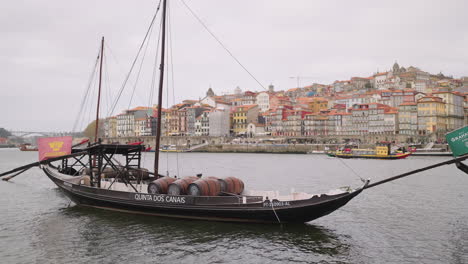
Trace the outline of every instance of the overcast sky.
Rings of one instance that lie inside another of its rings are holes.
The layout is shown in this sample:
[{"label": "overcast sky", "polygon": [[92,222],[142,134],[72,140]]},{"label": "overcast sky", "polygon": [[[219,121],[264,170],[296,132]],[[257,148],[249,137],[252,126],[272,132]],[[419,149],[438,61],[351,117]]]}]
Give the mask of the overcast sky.
[{"label": "overcast sky", "polygon": [[[468,75],[468,1],[378,1],[246,0],[185,0],[212,31],[264,86],[274,83],[276,91],[296,87],[294,76],[300,76],[300,86],[315,82],[329,84],[336,80],[346,80],[353,76],[370,76],[375,72],[389,70],[395,61],[406,67],[412,65],[433,73],[441,72],[458,77]],[[0,127],[16,130],[41,131],[71,131],[97,55],[101,36],[106,38],[106,72],[101,112],[103,116],[108,115],[110,102],[116,95],[129,69],[158,4],[159,0],[118,1],[114,0],[90,1],[27,0],[3,2],[0,11],[0,90]],[[169,0],[173,65],[175,94],[171,91],[168,98],[164,96],[165,105],[183,100],[203,97],[210,85],[217,94],[232,92],[238,85],[243,90],[262,91],[261,87],[235,62],[191,15],[180,0]],[[151,79],[151,68],[154,63],[155,45],[149,45],[141,75],[132,100],[130,99],[135,82],[135,70],[113,114],[117,114],[129,106],[148,105]],[[87,103],[83,117],[79,122],[79,130],[95,116],[95,90],[92,102]],[[153,44],[157,41],[158,25],[151,39]]]}]

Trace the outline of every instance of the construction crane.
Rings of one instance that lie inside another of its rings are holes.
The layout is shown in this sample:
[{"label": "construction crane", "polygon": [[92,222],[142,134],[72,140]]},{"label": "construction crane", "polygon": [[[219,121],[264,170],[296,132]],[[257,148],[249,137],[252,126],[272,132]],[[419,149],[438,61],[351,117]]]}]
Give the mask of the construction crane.
[{"label": "construction crane", "polygon": [[308,76],[303,76],[299,75],[297,76],[290,76],[289,79],[296,79],[297,84],[297,88],[300,88],[300,81],[304,79],[313,79],[316,77]]}]

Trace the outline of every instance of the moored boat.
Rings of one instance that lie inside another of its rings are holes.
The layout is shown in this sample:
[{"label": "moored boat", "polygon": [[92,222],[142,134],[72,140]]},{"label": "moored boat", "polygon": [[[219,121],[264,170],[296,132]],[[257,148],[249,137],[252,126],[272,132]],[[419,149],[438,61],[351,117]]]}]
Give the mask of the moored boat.
[{"label": "moored boat", "polygon": [[[88,147],[82,155],[72,158],[76,160],[89,159],[87,164],[92,168],[86,168],[78,163],[74,164],[66,159],[62,160],[60,164],[68,164],[64,168],[51,163],[41,166],[44,172],[68,197],[78,205],[132,213],[179,218],[240,222],[275,223],[307,222],[328,214],[343,206],[360,193],[368,183],[366,180],[362,187],[354,189],[347,187],[316,195],[296,192],[286,195],[280,195],[275,191],[260,191],[244,190],[240,193],[221,192],[217,195],[207,195],[205,194],[217,194],[212,192],[200,193],[187,191],[182,194],[176,195],[167,194],[170,188],[166,188],[166,193],[152,193],[149,185],[156,180],[160,179],[163,175],[148,177],[153,173],[141,174],[140,162],[142,146],[116,145],[107,145],[98,143]],[[121,167],[114,163],[110,156],[121,155],[126,158],[126,165]],[[226,190],[241,190],[240,184],[233,183],[234,187]],[[105,168],[113,168],[114,172],[104,172]],[[199,176],[194,178],[205,179],[212,178]],[[93,159],[97,160],[96,166],[92,166]]]},{"label": "moored boat", "polygon": [[[323,194],[292,193],[282,196],[275,191],[253,191],[244,189],[244,184],[239,178],[229,178],[203,177],[199,174],[177,179],[159,174],[159,151],[155,151],[154,172],[150,172],[141,167],[141,153],[145,148],[140,142],[125,145],[103,144],[97,138],[98,129],[96,124],[95,142],[84,149],[73,151],[76,156],[68,156],[58,160],[62,165],[55,165],[51,162],[41,163],[44,172],[66,195],[78,205],[126,212],[179,218],[243,222],[274,223],[307,222],[331,213],[344,205],[359,194],[367,186],[369,181],[364,181],[363,186],[353,189],[349,187],[339,189]],[[161,117],[162,108],[165,48],[166,11],[167,0],[162,0],[161,46],[159,88],[156,116]],[[156,127],[155,150],[171,152],[181,151],[172,145],[160,147],[161,125],[162,119],[158,117]],[[100,57],[102,67],[104,44],[103,37]],[[99,107],[95,118],[99,121]],[[98,93],[98,106],[100,97]]]},{"label": "moored boat", "polygon": [[345,148],[340,150],[325,152],[330,157],[345,158],[349,159],[353,158],[370,159],[382,159],[386,160],[403,159],[408,157],[413,152],[408,152],[404,149],[399,150],[395,152],[391,152],[389,145],[383,145],[379,146],[376,146],[375,149],[369,149],[349,148]]},{"label": "moored boat", "polygon": [[159,150],[162,152],[186,152],[183,150],[179,149],[174,145],[163,145]]},{"label": "moored boat", "polygon": [[22,151],[38,151],[38,148],[35,146],[30,145],[32,144],[26,143],[25,144],[21,144],[19,147],[19,150]]}]

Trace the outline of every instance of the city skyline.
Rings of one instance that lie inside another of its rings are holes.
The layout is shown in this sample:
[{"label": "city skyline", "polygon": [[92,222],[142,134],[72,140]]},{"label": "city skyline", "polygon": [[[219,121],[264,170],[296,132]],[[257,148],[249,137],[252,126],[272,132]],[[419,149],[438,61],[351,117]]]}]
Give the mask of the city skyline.
[{"label": "city skyline", "polygon": [[[186,1],[207,25],[263,85],[274,84],[278,91],[296,87],[297,79],[289,77],[304,76],[299,85],[317,83],[329,84],[336,80],[344,80],[355,76],[366,77],[377,71],[387,71],[395,61],[406,66],[413,65],[431,73],[442,73],[456,77],[465,76],[467,55],[462,48],[467,46],[466,19],[461,19],[467,4],[461,1],[439,1],[407,3],[402,1],[381,4],[365,1],[354,3],[299,2],[289,5],[274,1],[250,1],[248,8],[239,3],[208,1]],[[2,16],[2,31],[9,41],[0,44],[4,61],[0,69],[5,73],[0,110],[4,113],[14,110],[14,114],[4,114],[1,126],[9,129],[22,130],[30,128],[43,131],[71,131],[97,50],[101,35],[105,35],[109,42],[108,58],[111,89],[116,93],[154,12],[157,1],[144,1],[137,6],[121,1],[96,3],[89,9],[89,3],[50,3],[46,6],[31,2],[7,4],[3,11],[8,13]],[[261,91],[261,87],[236,65],[191,16],[180,2],[175,1],[173,9],[175,59],[176,95],[169,100],[169,105],[183,100],[202,98],[210,85],[218,95],[239,86],[244,90]],[[133,105],[148,105],[144,89],[137,89]],[[128,100],[115,108],[119,110],[127,109]],[[116,57],[119,66],[111,65]],[[141,81],[142,87],[148,82],[148,78]],[[441,15],[440,8],[448,10]],[[404,3],[405,9],[397,8]],[[187,36],[190,42],[183,41]],[[98,10],[105,10],[104,15]]]}]

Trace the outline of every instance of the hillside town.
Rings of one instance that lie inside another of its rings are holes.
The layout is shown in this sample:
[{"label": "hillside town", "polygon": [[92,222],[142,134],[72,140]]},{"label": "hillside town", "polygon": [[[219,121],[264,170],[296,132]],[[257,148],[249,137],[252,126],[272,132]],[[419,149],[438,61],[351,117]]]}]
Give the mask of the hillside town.
[{"label": "hillside town", "polygon": [[[244,91],[238,86],[232,94],[217,95],[212,88],[208,89],[205,97],[199,100],[185,100],[162,111],[162,136],[254,137],[275,137],[304,139],[331,138],[360,138],[364,140],[397,140],[401,142],[415,142],[423,138],[436,142],[443,142],[445,133],[467,125],[468,93],[468,77],[455,78],[441,74],[432,74],[413,66],[401,67],[396,61],[390,71],[378,72],[366,77],[352,77],[348,80],[338,80],[330,84],[314,84],[276,92],[274,85],[269,85],[266,91]],[[155,136],[158,116],[156,106],[146,107],[141,106],[126,110],[116,116],[108,117],[105,121],[105,138],[112,138]]]}]

